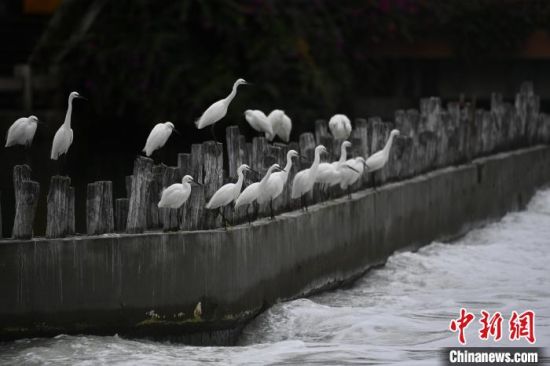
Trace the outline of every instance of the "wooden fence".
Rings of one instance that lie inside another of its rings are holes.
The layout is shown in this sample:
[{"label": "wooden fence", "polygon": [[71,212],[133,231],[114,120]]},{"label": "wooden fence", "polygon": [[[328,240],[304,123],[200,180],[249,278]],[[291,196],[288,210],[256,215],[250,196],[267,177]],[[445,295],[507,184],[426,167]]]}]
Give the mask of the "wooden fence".
[{"label": "wooden fence", "polygon": [[[237,168],[245,162],[262,175],[272,163],[286,164],[286,152],[292,148],[311,161],[316,144],[325,144],[330,154],[325,160],[332,161],[338,159],[341,141],[335,141],[328,131],[326,120],[317,120],[314,131],[302,134],[297,142],[271,144],[263,137],[256,137],[248,143],[235,125],[228,127],[226,133],[226,157],[228,170],[224,171],[223,144],[211,141],[191,145],[191,152],[178,154],[178,166],[155,165],[152,159],[141,156],[135,159],[133,175],[126,177],[127,196],[113,200],[112,183],[105,180],[88,184],[86,205],[87,215],[87,235],[95,235],[116,232],[139,233],[149,230],[201,230],[221,227],[222,223],[216,211],[205,210],[205,203],[222,184],[237,180]],[[401,134],[395,138],[388,164],[377,174],[377,184],[411,177],[435,169],[469,161],[473,158],[497,152],[540,143],[550,143],[550,116],[539,112],[539,98],[533,92],[533,85],[527,82],[522,85],[513,105],[505,102],[500,94],[492,94],[490,110],[475,110],[470,103],[449,102],[444,109],[439,98],[433,97],[420,100],[420,110],[397,110],[393,124],[377,118],[356,119],[349,140],[352,144],[350,156],[367,156],[383,148],[392,128],[400,129]],[[74,235],[74,190],[68,177],[52,176],[47,203],[47,237],[57,238]],[[40,186],[30,179],[30,168],[17,165],[14,169],[16,209],[13,237],[17,239],[32,238],[32,228]],[[193,185],[190,199],[179,209],[158,209],[157,205],[162,188],[180,181],[185,173],[193,176],[202,186]],[[296,209],[298,202],[291,201],[290,190],[294,174],[310,164],[297,159],[292,167],[284,193],[273,203],[277,213]],[[227,207],[225,213],[233,224],[247,221],[247,212],[244,207],[237,210]],[[351,188],[355,191],[368,187],[371,183],[369,175],[365,173],[361,180]],[[268,215],[268,208],[255,206],[254,210],[260,218]],[[316,187],[309,197],[310,203],[322,201]],[[261,178],[248,174],[245,181],[246,185]],[[333,195],[344,194],[335,189]]]}]

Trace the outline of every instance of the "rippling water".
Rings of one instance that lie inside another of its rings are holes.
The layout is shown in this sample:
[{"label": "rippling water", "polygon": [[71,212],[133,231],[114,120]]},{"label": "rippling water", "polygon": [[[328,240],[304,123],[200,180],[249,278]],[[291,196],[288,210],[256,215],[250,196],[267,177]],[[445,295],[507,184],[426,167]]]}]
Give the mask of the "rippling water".
[{"label": "rippling water", "polygon": [[[0,364],[76,364],[80,365],[105,364],[132,365],[137,364],[154,365],[175,364],[196,365],[208,362],[221,365],[238,364],[439,364],[438,351],[441,347],[458,345],[456,336],[447,330],[450,319],[457,317],[459,307],[465,307],[478,316],[479,310],[501,311],[507,320],[511,311],[536,310],[537,346],[550,346],[550,190],[538,192],[526,211],[508,215],[499,222],[471,232],[451,245],[435,242],[413,253],[405,252],[392,255],[384,267],[372,271],[356,282],[352,288],[329,292],[315,297],[278,304],[259,317],[245,329],[240,345],[236,347],[192,347],[175,344],[123,339],[119,337],[73,336],[62,335],[52,339],[27,339],[0,345]],[[467,333],[468,345],[487,345],[477,339],[478,323],[469,326]],[[528,345],[523,341],[513,345]],[[511,344],[506,340],[501,345]]]}]

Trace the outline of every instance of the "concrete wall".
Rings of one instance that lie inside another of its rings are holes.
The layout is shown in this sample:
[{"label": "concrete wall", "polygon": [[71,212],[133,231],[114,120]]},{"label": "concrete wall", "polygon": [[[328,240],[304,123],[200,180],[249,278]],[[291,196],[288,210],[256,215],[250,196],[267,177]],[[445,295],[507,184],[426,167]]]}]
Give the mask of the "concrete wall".
[{"label": "concrete wall", "polygon": [[[476,160],[471,164],[443,169],[408,180],[383,186],[374,192],[369,189],[354,194],[352,201],[345,198],[311,207],[308,213],[292,212],[281,215],[273,221],[265,220],[224,230],[71,238],[55,240],[7,241],[0,242],[0,335],[2,339],[63,333],[125,334],[135,336],[175,336],[187,342],[205,344],[231,344],[245,322],[272,303],[340,284],[356,277],[373,265],[383,263],[392,252],[401,248],[425,244],[435,239],[458,235],[479,221],[497,218],[526,204],[536,189],[550,180],[550,147],[538,146]],[[203,315],[200,320],[193,317],[193,309],[200,300],[203,306]]]}]

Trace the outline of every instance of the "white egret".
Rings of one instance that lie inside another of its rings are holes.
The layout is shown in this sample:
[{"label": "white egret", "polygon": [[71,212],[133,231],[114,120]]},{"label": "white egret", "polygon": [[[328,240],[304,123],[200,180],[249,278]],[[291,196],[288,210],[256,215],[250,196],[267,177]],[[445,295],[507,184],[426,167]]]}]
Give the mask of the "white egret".
[{"label": "white egret", "polygon": [[147,139],[145,146],[142,151],[145,152],[146,156],[151,156],[154,151],[159,149],[163,147],[172,133],[172,131],[179,133],[175,128],[172,122],[165,122],[163,123],[159,123],[154,126]]},{"label": "white egret", "polygon": [[366,161],[366,167],[368,172],[373,174],[373,187],[375,187],[375,177],[374,172],[384,167],[388,161],[390,150],[395,136],[399,135],[399,130],[395,129],[390,132],[390,135],[383,149],[371,155]]},{"label": "white egret", "polygon": [[[256,182],[251,184],[242,191],[238,197],[235,202],[235,209],[242,206],[247,206],[247,217],[248,215],[248,208],[253,202],[257,200],[260,195],[264,192],[268,184],[268,181],[272,175],[274,170],[282,170],[278,164],[274,164],[270,166],[266,173],[260,182]],[[271,205],[271,216],[273,219],[273,210]]]},{"label": "white egret", "polygon": [[340,183],[341,177],[341,165],[345,163],[347,158],[347,148],[351,147],[351,143],[347,140],[342,142],[341,146],[341,150],[339,160],[335,161],[331,163],[321,163],[319,166],[319,172],[316,179],[316,183],[318,183],[321,185],[322,189],[326,193],[327,189],[331,187]]},{"label": "white egret", "polygon": [[257,200],[259,204],[263,204],[270,201],[270,205],[272,213],[272,217],[274,216],[273,213],[272,204],[273,200],[277,198],[283,191],[288,178],[289,173],[292,167],[292,158],[299,157],[298,151],[293,150],[288,150],[286,158],[287,159],[285,167],[282,171],[272,173],[267,182],[267,186],[262,191],[261,189],[260,194]]},{"label": "white egret", "polygon": [[267,135],[273,135],[273,129],[271,124],[268,120],[267,116],[260,110],[246,110],[244,113],[246,120],[253,129],[259,132],[264,133]]},{"label": "white egret", "polygon": [[16,145],[22,145],[28,148],[32,143],[39,121],[37,117],[32,115],[28,117],[23,117],[18,119],[12,124],[8,130],[5,147],[8,147]]},{"label": "white egret", "polygon": [[350,189],[352,185],[356,183],[358,179],[362,176],[366,163],[364,157],[355,157],[357,158],[347,160],[344,164],[350,169],[344,167],[340,169],[340,189],[348,191],[348,197],[351,198],[351,193]]},{"label": "white egret", "polygon": [[320,153],[327,153],[326,148],[322,145],[318,145],[315,149],[315,153],[314,160],[310,168],[301,171],[297,173],[294,179],[292,188],[291,197],[293,199],[301,198],[301,203],[303,209],[307,210],[307,203],[305,195],[312,190],[318,173],[318,169],[320,162]]},{"label": "white egret", "polygon": [[209,106],[206,110],[201,116],[195,123],[198,129],[203,129],[204,127],[211,126],[211,130],[214,140],[216,140],[214,128],[214,124],[220,120],[226,115],[229,105],[236,95],[238,86],[241,85],[246,85],[247,83],[244,79],[240,78],[234,83],[231,93],[227,97],[216,102]]},{"label": "white egret", "polygon": [[346,115],[342,114],[336,114],[330,118],[329,123],[329,128],[334,138],[339,139],[346,139],[350,136],[352,129],[351,123],[349,119]]},{"label": "white egret", "polygon": [[81,96],[80,96],[78,92],[74,91],[69,94],[68,100],[68,106],[64,122],[61,126],[57,131],[54,137],[51,152],[51,160],[57,160],[61,155],[66,154],[73,141],[73,131],[71,128],[71,122],[73,106],[73,100],[77,98],[87,99]]},{"label": "white egret", "polygon": [[[182,179],[181,183],[176,183],[171,185],[163,190],[161,194],[161,198],[158,204],[158,208],[162,208],[179,209],[188,199],[191,193],[191,187],[190,183],[201,184],[193,181],[195,180],[189,175],[185,175]],[[178,212],[178,221],[181,222],[182,218],[182,212]]]},{"label": "white egret", "polygon": [[239,167],[237,171],[238,179],[236,183],[229,183],[224,185],[215,192],[208,202],[205,207],[208,209],[219,209],[219,213],[222,217],[225,226],[227,225],[227,221],[223,215],[222,208],[237,199],[241,191],[244,179],[244,171],[251,171],[251,169],[248,165],[244,164]]},{"label": "white egret", "polygon": [[271,141],[277,136],[283,141],[288,143],[290,138],[290,134],[292,129],[292,122],[290,118],[286,115],[284,111],[278,109],[271,111],[267,118],[273,129],[273,133],[271,134],[266,133],[265,135],[268,140]]},{"label": "white egret", "polygon": [[158,204],[158,208],[167,208],[176,209],[181,207],[188,199],[191,193],[191,187],[190,183],[194,182],[193,178],[189,175],[185,175],[183,178],[181,183],[177,183],[173,184],[166,188],[162,190],[161,198]]}]

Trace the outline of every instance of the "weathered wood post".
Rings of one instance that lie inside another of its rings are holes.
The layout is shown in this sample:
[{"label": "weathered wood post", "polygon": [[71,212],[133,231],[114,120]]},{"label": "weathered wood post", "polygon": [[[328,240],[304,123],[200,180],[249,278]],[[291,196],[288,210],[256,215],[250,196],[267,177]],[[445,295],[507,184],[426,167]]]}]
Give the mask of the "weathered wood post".
[{"label": "weathered wood post", "polygon": [[128,217],[129,203],[129,198],[119,198],[115,200],[115,228],[117,232],[122,232],[126,231]]},{"label": "weathered wood post", "polygon": [[126,199],[127,197],[128,199],[129,200],[130,200],[132,192],[132,185],[133,175],[129,175],[125,177]]},{"label": "weathered wood post", "polygon": [[147,210],[149,206],[149,191],[152,179],[153,160],[142,156],[138,156],[135,161],[131,189],[131,195],[130,199],[127,226],[127,232],[132,233],[140,233],[145,230],[147,223]]},{"label": "weathered wood post", "polygon": [[[300,158],[295,159],[291,169],[288,177],[284,194],[286,193],[285,197],[286,203],[286,207],[289,211],[294,209],[299,208],[299,200],[294,201],[291,197],[292,186],[294,179],[295,175],[302,169],[302,163]],[[294,150],[300,154],[300,146],[296,141],[291,141],[288,145],[288,150]]]},{"label": "weathered wood post", "polygon": [[33,235],[33,225],[39,196],[40,186],[38,182],[27,180],[22,182],[19,188],[18,196],[16,204],[16,211],[12,235],[14,239],[30,239]]},{"label": "weathered wood post", "polygon": [[88,184],[87,191],[86,211],[87,213],[87,235],[96,235],[114,232],[114,226],[113,199],[112,182],[110,181],[98,181]]},{"label": "weathered wood post", "polygon": [[67,219],[68,223],[67,232],[68,235],[73,235],[76,233],[75,212],[75,188],[73,187],[69,187],[67,205],[68,218]]},{"label": "weathered wood post", "polygon": [[[286,188],[286,183],[281,195],[274,200],[273,206],[276,214],[283,212],[289,208],[288,203],[290,199],[290,190]],[[274,143],[274,147],[277,155],[278,162],[282,169],[286,169],[285,168],[287,161],[287,153],[289,150],[289,145],[282,143]],[[293,158],[294,162],[292,163],[297,163],[297,158]],[[290,178],[290,171],[286,173],[288,173]]]},{"label": "weathered wood post", "polygon": [[14,196],[16,205],[22,192],[21,193],[22,182],[31,180],[31,168],[26,164],[24,165],[18,165],[14,166],[13,171]]},{"label": "weathered wood post", "polygon": [[326,120],[320,119],[315,121],[315,139],[316,145],[323,144],[325,140],[323,139],[330,136],[328,130],[328,125]]},{"label": "weathered wood post", "polygon": [[[192,189],[190,197],[183,207],[183,219],[180,227],[183,230],[195,230],[202,229],[202,225],[206,201],[205,203],[204,186],[192,185]],[[203,183],[203,148],[202,144],[195,144],[191,145],[190,163],[182,159],[180,168],[184,173],[192,176],[196,182]]]},{"label": "weathered wood post", "polygon": [[[369,154],[369,145],[368,124],[367,120],[362,118],[355,119],[355,126],[352,132],[352,138],[356,139],[355,145],[354,150],[355,149],[356,156],[361,156],[366,159],[368,158]],[[368,179],[369,174],[363,174],[356,184],[356,189],[366,186]]]},{"label": "weathered wood post", "polygon": [[243,159],[241,143],[242,141],[240,133],[238,126],[229,126],[226,130],[227,159],[228,161],[228,177],[233,178],[237,178],[237,170],[239,166],[243,164]]},{"label": "weathered wood post", "polygon": [[[177,209],[167,208],[160,208],[160,215],[162,216],[163,230],[166,231],[177,231],[181,224],[179,219],[182,217],[182,208]],[[181,176],[179,167],[166,167],[163,177],[162,181],[161,188],[165,188],[175,183],[180,183],[182,178]]]},{"label": "weathered wood post", "polygon": [[[276,163],[280,165],[282,169],[284,169],[285,161],[286,159],[282,155],[286,153],[281,149],[281,146],[268,145],[265,151],[264,160],[264,165],[266,168],[266,170],[272,165]],[[267,203],[260,208],[260,214],[263,216],[270,216],[270,207],[269,203]],[[274,214],[277,214],[280,207],[280,200],[275,199],[273,203]]]},{"label": "weathered wood post", "polygon": [[157,229],[163,226],[163,216],[160,212],[158,207],[158,203],[163,189],[163,179],[165,171],[167,168],[165,164],[153,165],[152,178],[149,194],[149,206],[147,218],[147,229]]},{"label": "weathered wood post", "polygon": [[[207,141],[203,143],[204,171],[204,176],[203,183],[205,191],[205,195],[209,200],[213,195],[223,184],[223,144],[212,141]],[[215,210],[206,210],[204,217],[204,228],[208,229],[222,226],[221,225],[221,218]]]},{"label": "weathered wood post", "polygon": [[[315,139],[313,133],[307,133],[302,133],[299,138],[300,149],[300,153],[305,159],[309,160],[309,164],[310,166],[314,159]],[[310,204],[317,202],[313,199],[319,197],[319,191],[318,184],[315,184],[314,189],[306,195],[307,203]],[[307,162],[306,164],[305,164],[307,169]]]},{"label": "weathered wood post", "polygon": [[46,238],[58,238],[66,236],[70,231],[74,218],[68,216],[72,214],[74,217],[74,210],[71,206],[71,197],[70,188],[71,178],[64,176],[52,176],[51,178],[49,190],[47,198],[47,217]]}]

